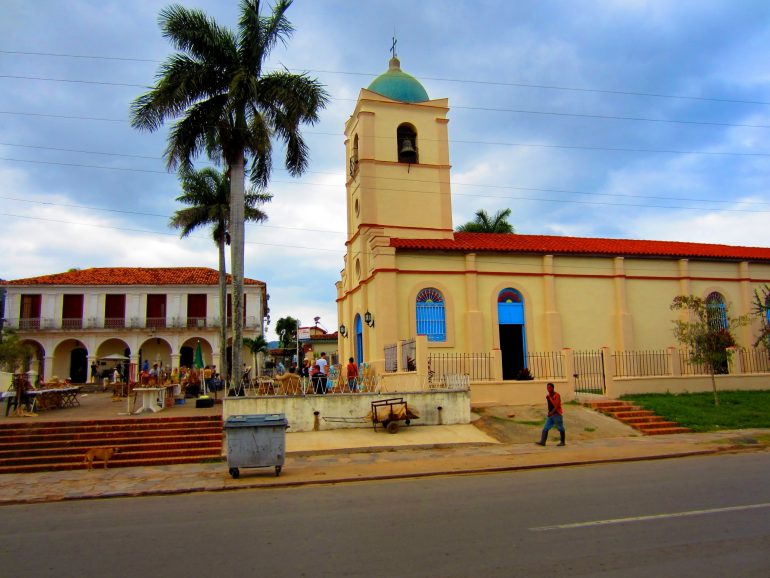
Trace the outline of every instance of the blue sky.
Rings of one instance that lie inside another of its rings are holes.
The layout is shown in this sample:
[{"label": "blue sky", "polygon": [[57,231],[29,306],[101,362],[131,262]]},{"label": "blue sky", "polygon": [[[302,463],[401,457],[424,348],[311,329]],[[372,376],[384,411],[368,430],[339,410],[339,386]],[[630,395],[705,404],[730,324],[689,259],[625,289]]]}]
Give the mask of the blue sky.
[{"label": "blue sky", "polygon": [[[325,84],[332,98],[319,123],[304,130],[313,155],[307,175],[295,180],[276,165],[267,225],[247,225],[246,276],[267,282],[272,322],[290,314],[309,326],[316,315],[330,331],[337,327],[334,284],[343,265],[345,231],[343,126],[361,89],[386,69],[394,29],[403,69],[419,78],[432,98],[449,97],[454,226],[472,219],[476,210],[512,209],[511,222],[519,233],[697,241],[770,247],[770,144],[770,3],[760,0],[579,0],[481,1],[297,0],[287,14],[297,30],[286,47],[276,47],[270,65],[308,72]],[[157,27],[157,14],[169,2],[92,0],[4,0],[0,24],[0,242],[0,278],[12,279],[96,266],[216,266],[216,251],[206,232],[181,241],[166,224],[180,190],[175,175],[167,174],[162,158],[166,129],[150,135],[129,128],[128,103],[153,82],[160,62],[172,51]],[[236,0],[184,0],[182,5],[201,8],[225,25],[236,26],[238,10]]]}]

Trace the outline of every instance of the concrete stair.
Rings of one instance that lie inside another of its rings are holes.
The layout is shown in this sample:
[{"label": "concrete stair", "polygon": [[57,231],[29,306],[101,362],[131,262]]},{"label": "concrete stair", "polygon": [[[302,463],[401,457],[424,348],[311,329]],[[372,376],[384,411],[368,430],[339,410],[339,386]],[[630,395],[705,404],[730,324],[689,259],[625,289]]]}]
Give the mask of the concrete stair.
[{"label": "concrete stair", "polygon": [[[109,468],[120,467],[175,464],[221,460],[223,431],[221,416],[191,416],[187,417],[99,420],[0,424],[0,474],[9,473],[81,469],[86,467],[83,460],[87,450],[96,447],[117,447],[120,451],[110,459]],[[102,468],[102,461],[95,461],[94,468]]]},{"label": "concrete stair", "polygon": [[683,433],[691,433],[690,429],[680,426],[677,422],[667,421],[653,412],[625,402],[612,400],[596,401],[585,403],[588,407],[621,421],[638,430],[645,435],[661,435]]}]

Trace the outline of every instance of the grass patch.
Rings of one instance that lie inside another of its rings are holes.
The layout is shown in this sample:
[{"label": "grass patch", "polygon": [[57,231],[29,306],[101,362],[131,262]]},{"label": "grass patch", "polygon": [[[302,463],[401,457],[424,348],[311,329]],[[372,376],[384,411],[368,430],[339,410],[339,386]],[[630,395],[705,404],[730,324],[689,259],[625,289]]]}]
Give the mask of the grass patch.
[{"label": "grass patch", "polygon": [[596,431],[596,428],[592,427],[585,427],[584,430],[585,431],[590,433]]},{"label": "grass patch", "polygon": [[770,391],[718,391],[720,405],[715,407],[712,392],[682,394],[678,395],[668,394],[636,394],[624,396],[620,399],[642,406],[669,420],[674,421],[697,432],[702,432],[748,428],[770,428]]}]

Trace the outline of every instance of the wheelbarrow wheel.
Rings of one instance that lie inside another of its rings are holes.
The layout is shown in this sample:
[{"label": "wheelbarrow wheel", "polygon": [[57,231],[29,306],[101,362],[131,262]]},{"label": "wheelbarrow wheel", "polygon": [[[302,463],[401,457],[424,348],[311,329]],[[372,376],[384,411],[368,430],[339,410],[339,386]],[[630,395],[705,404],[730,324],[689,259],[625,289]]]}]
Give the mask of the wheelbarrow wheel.
[{"label": "wheelbarrow wheel", "polygon": [[240,474],[239,469],[234,467],[229,469],[229,472],[233,479],[238,479]]},{"label": "wheelbarrow wheel", "polygon": [[387,424],[386,428],[388,432],[388,433],[393,434],[397,433],[399,429],[399,425],[397,421],[391,421]]},{"label": "wheelbarrow wheel", "polygon": [[275,471],[276,477],[280,476],[280,474],[282,470],[282,466],[278,465],[275,466]]}]

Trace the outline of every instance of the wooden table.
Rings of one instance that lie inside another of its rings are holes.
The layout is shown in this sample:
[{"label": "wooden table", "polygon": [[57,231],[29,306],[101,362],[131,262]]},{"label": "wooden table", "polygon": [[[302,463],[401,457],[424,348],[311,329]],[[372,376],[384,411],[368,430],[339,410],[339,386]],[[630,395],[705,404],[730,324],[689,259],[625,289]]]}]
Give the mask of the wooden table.
[{"label": "wooden table", "polygon": [[[165,399],[164,401],[166,387],[140,387],[132,389],[134,392],[141,393],[142,397],[142,404],[140,408],[133,413],[138,414],[144,411],[151,411],[154,413],[164,410]],[[159,405],[158,401],[159,397],[161,401]]]}]

